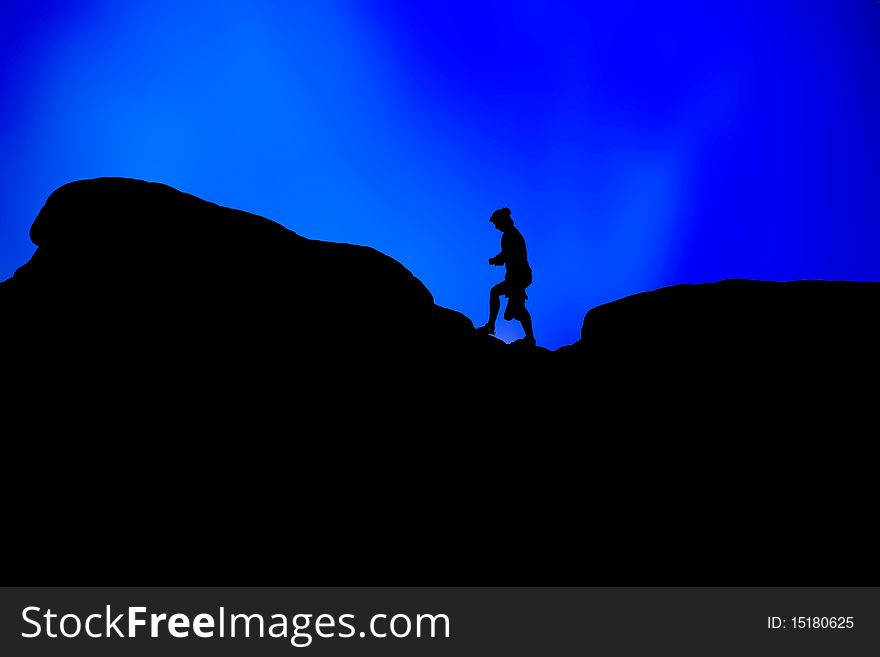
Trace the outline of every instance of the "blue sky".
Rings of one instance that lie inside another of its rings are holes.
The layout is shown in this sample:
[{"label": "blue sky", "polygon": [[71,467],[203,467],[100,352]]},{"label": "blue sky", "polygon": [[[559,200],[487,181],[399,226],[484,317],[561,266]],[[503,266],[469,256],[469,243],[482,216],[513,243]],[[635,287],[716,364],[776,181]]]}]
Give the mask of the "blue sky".
[{"label": "blue sky", "polygon": [[[485,263],[498,249],[499,235],[487,221],[494,208],[508,205],[528,244],[535,277],[529,301],[539,342],[551,348],[577,340],[584,312],[602,302],[665,285],[730,278],[878,280],[880,234],[880,4],[875,0],[709,3],[687,2],[412,2],[374,1],[58,2],[12,0],[0,5],[0,167],[0,277],[8,277],[34,251],[26,232],[50,191],[71,180],[110,175],[161,181],[212,201],[265,215],[308,237],[371,245],[403,262],[431,289],[437,302],[485,322],[488,290],[503,273]],[[509,340],[521,336],[519,324],[500,322],[498,335]]]}]

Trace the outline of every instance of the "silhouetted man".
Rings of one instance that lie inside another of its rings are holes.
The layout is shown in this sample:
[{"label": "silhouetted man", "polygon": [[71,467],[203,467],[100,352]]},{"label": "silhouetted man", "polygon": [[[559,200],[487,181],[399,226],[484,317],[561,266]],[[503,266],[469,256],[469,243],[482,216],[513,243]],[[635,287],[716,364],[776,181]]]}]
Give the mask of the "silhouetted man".
[{"label": "silhouetted man", "polygon": [[505,280],[492,288],[490,292],[490,314],[488,323],[476,330],[488,334],[494,334],[496,321],[500,308],[500,295],[506,296],[508,301],[504,316],[505,320],[517,319],[521,323],[526,335],[521,341],[531,345],[536,344],[530,315],[524,304],[528,297],[525,290],[532,282],[532,271],[528,263],[525,239],[514,225],[509,208],[504,207],[495,211],[490,217],[490,221],[503,234],[501,240],[501,253],[488,259],[489,265],[506,266]]}]

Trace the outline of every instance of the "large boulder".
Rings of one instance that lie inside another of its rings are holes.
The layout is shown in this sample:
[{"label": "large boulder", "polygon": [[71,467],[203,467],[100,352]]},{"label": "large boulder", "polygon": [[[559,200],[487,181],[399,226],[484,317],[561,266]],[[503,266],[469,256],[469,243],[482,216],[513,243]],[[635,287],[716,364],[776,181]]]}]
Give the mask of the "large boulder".
[{"label": "large boulder", "polygon": [[797,392],[832,392],[839,387],[860,387],[863,375],[871,378],[880,361],[880,283],[815,281],[773,282],[746,280],[726,280],[717,283],[673,286],[631,296],[589,310],[584,320],[581,340],[566,351],[583,366],[587,364],[598,379],[629,379],[635,386],[649,387],[654,398],[693,393],[709,394],[733,389],[740,392],[771,391],[779,398]]},{"label": "large boulder", "polygon": [[265,218],[210,203],[161,184],[125,179],[98,179],[67,184],[51,194],[29,233],[38,248],[32,259],[0,288],[7,310],[17,303],[29,311],[18,315],[31,331],[53,340],[85,340],[98,354],[131,341],[190,354],[208,350],[215,355],[271,345],[275,350],[290,346],[307,355],[333,353],[380,353],[420,336],[420,343],[454,341],[470,335],[472,324],[460,314],[436,307],[429,291],[400,263],[370,248],[309,240]]}]

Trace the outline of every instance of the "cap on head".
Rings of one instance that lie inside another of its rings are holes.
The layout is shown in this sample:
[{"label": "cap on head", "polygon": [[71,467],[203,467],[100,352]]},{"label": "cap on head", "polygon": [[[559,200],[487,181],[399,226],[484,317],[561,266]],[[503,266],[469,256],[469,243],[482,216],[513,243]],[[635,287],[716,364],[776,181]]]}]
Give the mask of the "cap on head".
[{"label": "cap on head", "polygon": [[499,227],[514,225],[511,215],[511,209],[504,207],[493,212],[489,221]]}]

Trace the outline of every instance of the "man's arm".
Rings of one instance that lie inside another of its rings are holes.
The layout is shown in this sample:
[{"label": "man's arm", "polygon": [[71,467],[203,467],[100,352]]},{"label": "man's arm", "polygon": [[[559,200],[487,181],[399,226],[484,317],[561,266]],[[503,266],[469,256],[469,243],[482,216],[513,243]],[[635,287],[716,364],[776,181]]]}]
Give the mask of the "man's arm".
[{"label": "man's arm", "polygon": [[504,251],[492,257],[488,261],[490,265],[501,266],[505,264]]}]

